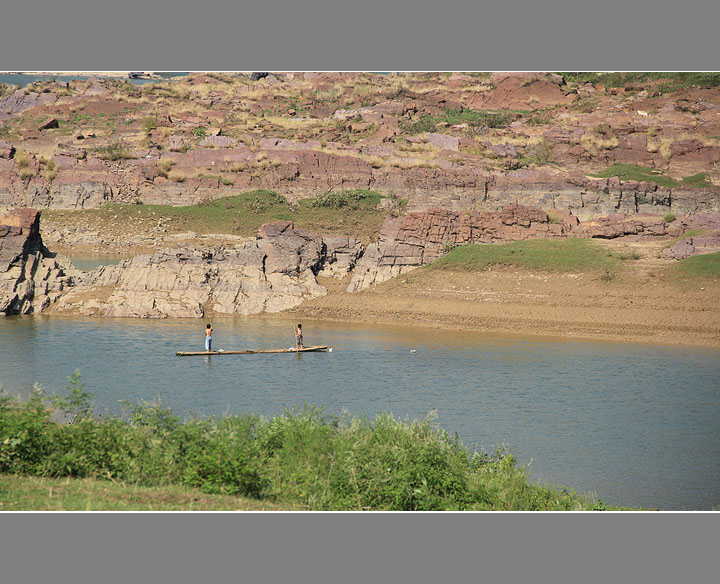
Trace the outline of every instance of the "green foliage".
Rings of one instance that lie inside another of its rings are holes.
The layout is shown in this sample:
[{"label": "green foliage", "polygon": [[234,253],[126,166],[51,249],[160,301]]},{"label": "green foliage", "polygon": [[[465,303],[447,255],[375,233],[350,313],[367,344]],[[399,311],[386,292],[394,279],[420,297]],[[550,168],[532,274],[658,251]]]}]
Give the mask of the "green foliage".
[{"label": "green foliage", "polygon": [[[321,510],[346,510],[589,509],[596,503],[590,498],[529,483],[512,455],[499,450],[492,454],[469,453],[456,437],[434,426],[429,419],[410,422],[397,421],[389,414],[381,414],[372,420],[345,415],[325,417],[318,408],[303,407],[268,420],[250,415],[182,421],[159,403],[127,404],[124,417],[95,420],[86,415],[71,425],[52,423],[41,395],[33,395],[27,402],[0,399],[0,473],[47,477],[93,477],[146,487],[172,485],[197,488],[203,492],[247,496],[298,509]],[[69,400],[84,406],[88,398],[75,376]]]},{"label": "green foliage", "polygon": [[355,189],[356,190],[342,191],[337,192],[330,190],[321,195],[319,195],[310,200],[310,207],[323,207],[335,209],[341,209],[345,208],[352,209],[358,209],[362,201],[367,200],[372,200],[376,205],[381,197],[378,193],[369,190]]},{"label": "green foliage", "polygon": [[676,216],[673,212],[668,212],[663,216],[663,220],[668,223],[670,223],[676,220]]},{"label": "green foliage", "polygon": [[199,138],[203,138],[206,136],[207,132],[207,128],[202,126],[201,126],[194,128],[191,132],[193,135]]},{"label": "green foliage", "polygon": [[529,147],[526,155],[519,158],[520,165],[524,165],[533,164],[537,166],[542,166],[547,164],[552,161],[554,153],[552,147],[543,137],[542,140],[537,144],[531,147]]},{"label": "green foliage", "polygon": [[502,128],[507,127],[514,117],[509,113],[472,110],[461,110],[447,109],[443,114],[433,115],[425,113],[418,115],[411,121],[401,123],[401,129],[406,132],[412,135],[420,134],[426,132],[437,132],[436,125],[440,123],[446,123],[451,126],[455,125],[466,124],[472,129],[495,128]]},{"label": "green foliage", "polygon": [[661,171],[657,169],[635,165],[622,163],[614,163],[603,172],[589,176],[600,178],[618,177],[622,180],[630,180],[642,182],[653,182],[661,186],[672,188],[677,186],[678,182],[671,177],[663,175]]},{"label": "green foliage", "polygon": [[706,187],[712,187],[713,185],[707,172],[700,172],[693,175],[687,176],[682,179],[682,185],[699,188]]},{"label": "green foliage", "polygon": [[148,116],[143,119],[142,123],[142,127],[144,131],[149,135],[153,129],[157,128],[157,119],[153,116]]},{"label": "green foliage", "polygon": [[586,239],[571,238],[562,240],[530,240],[513,242],[505,244],[475,244],[459,246],[431,264],[427,269],[462,271],[476,271],[485,269],[493,265],[509,265],[555,272],[566,272],[570,271],[589,272],[608,270],[613,273],[621,267],[621,258],[606,254],[595,242]]},{"label": "green foliage", "polygon": [[115,161],[123,159],[128,159],[132,158],[132,154],[124,143],[120,142],[115,142],[103,147],[95,149],[95,151],[102,160]]},{"label": "green foliage", "polygon": [[75,370],[68,378],[69,384],[66,388],[68,395],[59,397],[55,396],[51,398],[51,402],[55,408],[68,413],[73,413],[77,416],[82,417],[87,417],[93,414],[93,409],[92,400],[94,396],[90,393],[85,391],[86,383],[80,381],[81,375],[80,370]]}]

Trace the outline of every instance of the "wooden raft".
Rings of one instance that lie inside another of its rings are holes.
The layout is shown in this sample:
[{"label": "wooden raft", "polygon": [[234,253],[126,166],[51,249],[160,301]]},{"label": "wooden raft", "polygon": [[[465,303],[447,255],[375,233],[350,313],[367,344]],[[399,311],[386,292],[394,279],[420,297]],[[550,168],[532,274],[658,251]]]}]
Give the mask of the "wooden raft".
[{"label": "wooden raft", "polygon": [[313,346],[300,349],[265,349],[249,350],[227,351],[180,352],[176,352],[177,356],[227,355],[248,354],[290,353],[324,351],[328,349],[328,346]]}]

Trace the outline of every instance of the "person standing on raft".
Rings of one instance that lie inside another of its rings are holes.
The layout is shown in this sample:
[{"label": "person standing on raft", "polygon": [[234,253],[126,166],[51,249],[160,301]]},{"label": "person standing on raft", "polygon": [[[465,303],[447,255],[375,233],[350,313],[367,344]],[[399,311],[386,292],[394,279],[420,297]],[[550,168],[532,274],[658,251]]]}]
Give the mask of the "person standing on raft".
[{"label": "person standing on raft", "polygon": [[296,350],[298,350],[304,348],[303,336],[302,325],[298,324],[295,332],[296,344]]},{"label": "person standing on raft", "polygon": [[212,335],[213,329],[211,324],[207,324],[207,326],[205,332],[205,348],[207,352],[211,352],[212,339]]}]

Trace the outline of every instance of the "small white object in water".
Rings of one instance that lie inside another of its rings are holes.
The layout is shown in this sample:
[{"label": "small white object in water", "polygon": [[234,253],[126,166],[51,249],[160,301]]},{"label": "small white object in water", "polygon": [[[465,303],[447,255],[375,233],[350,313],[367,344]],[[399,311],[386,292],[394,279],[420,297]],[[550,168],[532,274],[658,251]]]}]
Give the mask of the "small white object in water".
[{"label": "small white object in water", "polygon": [[225,351],[222,349],[218,349],[219,354],[220,353],[222,353]]},{"label": "small white object in water", "polygon": [[331,346],[328,351],[331,352],[333,351],[333,349]]},{"label": "small white object in water", "polygon": [[409,352],[414,353],[416,353],[416,351],[417,350],[413,349]]}]

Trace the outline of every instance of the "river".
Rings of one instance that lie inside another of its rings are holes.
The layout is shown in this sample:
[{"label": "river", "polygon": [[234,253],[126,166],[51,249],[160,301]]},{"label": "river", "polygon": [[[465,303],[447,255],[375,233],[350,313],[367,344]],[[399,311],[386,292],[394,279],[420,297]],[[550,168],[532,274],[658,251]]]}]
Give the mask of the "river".
[{"label": "river", "polygon": [[[268,417],[304,404],[321,407],[328,414],[374,415],[385,410],[399,418],[418,419],[436,411],[436,425],[458,436],[468,448],[489,451],[503,445],[511,449],[521,463],[528,463],[531,479],[597,494],[605,503],[668,510],[706,510],[720,505],[720,351],[715,349],[534,338],[392,326],[303,321],[306,344],[325,344],[334,348],[328,353],[177,357],[175,351],[203,350],[205,321],[59,318],[44,316],[19,316],[0,319],[0,383],[12,393],[27,394],[36,381],[51,393],[67,386],[66,377],[78,369],[100,412],[120,414],[120,400],[159,400],[181,416],[257,413]],[[293,345],[293,320],[251,317],[215,319],[214,349],[286,348]]]}]

